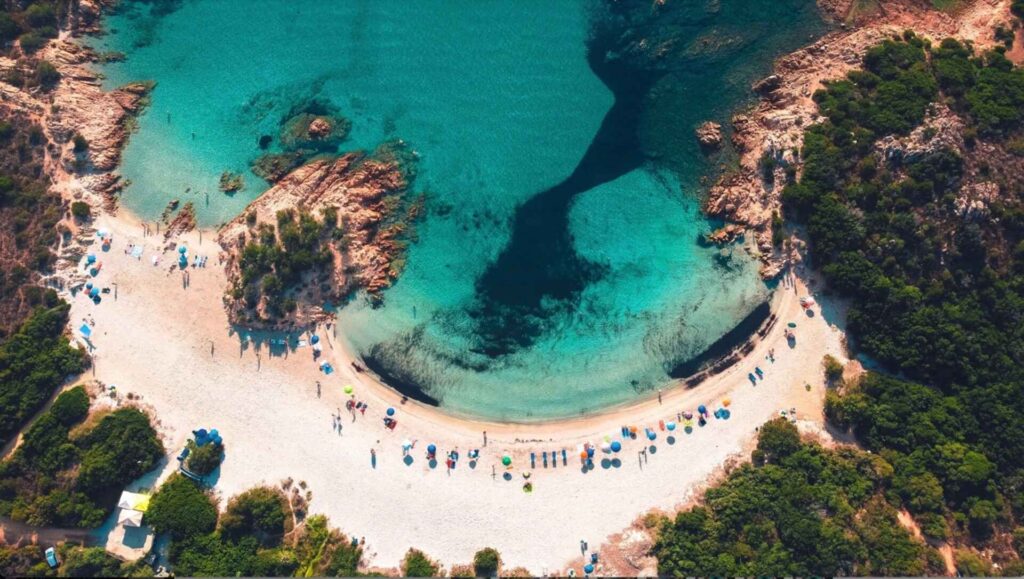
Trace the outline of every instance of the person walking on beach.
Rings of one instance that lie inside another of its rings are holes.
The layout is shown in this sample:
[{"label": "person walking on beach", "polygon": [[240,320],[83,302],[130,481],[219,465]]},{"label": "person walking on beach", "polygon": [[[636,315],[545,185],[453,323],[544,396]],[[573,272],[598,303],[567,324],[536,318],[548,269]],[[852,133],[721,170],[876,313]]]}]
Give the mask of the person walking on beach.
[{"label": "person walking on beach", "polygon": [[487,446],[487,433],[485,429],[483,432],[483,446]]},{"label": "person walking on beach", "polygon": [[658,391],[658,399],[660,405],[662,402],[662,391],[660,388]]},{"label": "person walking on beach", "polygon": [[321,396],[321,384],[318,380],[316,383],[316,385],[317,397],[320,398]]},{"label": "person walking on beach", "polygon": [[376,469],[376,454],[375,449],[371,448],[370,450],[371,458],[371,464],[372,468]]}]

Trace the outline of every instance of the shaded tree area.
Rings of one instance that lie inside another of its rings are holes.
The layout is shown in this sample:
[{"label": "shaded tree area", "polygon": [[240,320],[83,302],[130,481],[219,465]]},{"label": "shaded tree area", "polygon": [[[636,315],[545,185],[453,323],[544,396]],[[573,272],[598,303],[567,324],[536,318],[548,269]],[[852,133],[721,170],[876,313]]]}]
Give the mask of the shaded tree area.
[{"label": "shaded tree area", "polygon": [[89,399],[83,387],[78,386],[61,394],[50,408],[29,427],[12,457],[0,464],[0,515],[38,526],[98,527],[112,510],[123,487],[154,467],[164,451],[147,415],[135,408],[122,408],[86,419],[89,413]]},{"label": "shaded tree area", "polygon": [[[834,425],[852,430],[872,454],[846,449],[830,451],[802,441],[785,423],[771,423],[763,429],[752,461],[707,492],[703,503],[664,523],[654,550],[663,574],[839,574],[912,575],[944,571],[936,552],[900,527],[895,513],[906,508],[926,536],[986,551],[1007,575],[1020,574],[1024,567],[1009,537],[1024,536],[1018,524],[1024,512],[1024,296],[1024,177],[1018,171],[1024,121],[1024,71],[1013,66],[999,50],[978,54],[969,46],[948,38],[935,46],[909,32],[869,49],[861,67],[813,95],[824,120],[805,129],[801,177],[783,190],[785,214],[806,227],[814,266],[823,271],[830,288],[850,300],[848,333],[858,347],[902,379],[872,373],[829,394],[825,412]],[[936,134],[925,122],[938,106],[961,120],[961,146],[928,146]],[[990,561],[965,548],[957,551],[956,562],[962,573],[991,573]],[[893,144],[910,140],[912,132],[926,144],[909,154],[892,154]],[[998,191],[978,204],[964,186],[983,183]]]}]

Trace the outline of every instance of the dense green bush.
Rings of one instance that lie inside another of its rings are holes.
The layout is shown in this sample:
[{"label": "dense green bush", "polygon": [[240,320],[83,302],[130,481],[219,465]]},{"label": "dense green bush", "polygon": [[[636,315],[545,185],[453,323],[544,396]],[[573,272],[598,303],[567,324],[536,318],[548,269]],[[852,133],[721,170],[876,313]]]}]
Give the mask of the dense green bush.
[{"label": "dense green bush", "polygon": [[91,209],[88,203],[81,201],[76,201],[71,204],[71,212],[74,217],[81,220],[89,219],[91,216]]},{"label": "dense green bush", "polygon": [[497,577],[500,567],[500,555],[498,551],[492,548],[484,548],[475,553],[473,563],[473,567],[477,577]]},{"label": "dense green bush", "polygon": [[[913,514],[927,536],[943,539],[953,536],[982,543],[1024,514],[1024,472],[1018,458],[1024,454],[1024,227],[1024,200],[1018,195],[1020,183],[992,176],[1002,190],[987,219],[964,217],[955,205],[968,165],[957,151],[940,149],[908,158],[882,158],[875,152],[878,139],[891,133],[904,135],[920,125],[929,102],[942,100],[964,119],[967,154],[982,140],[1009,150],[1024,128],[1024,73],[996,51],[975,56],[971,48],[949,38],[930,50],[910,34],[905,41],[887,41],[868,52],[864,69],[814,95],[826,120],[807,129],[802,154],[805,164],[801,182],[787,186],[782,196],[789,215],[806,224],[814,264],[822,270],[831,288],[850,299],[848,332],[859,348],[908,381],[873,375],[828,396],[826,410],[831,421],[849,429],[895,468],[890,497]],[[886,89],[908,102],[895,104],[881,93],[884,82],[902,86]]]},{"label": "dense green bush", "polygon": [[76,442],[82,450],[76,487],[87,494],[97,494],[119,488],[151,470],[164,452],[162,444],[157,437],[146,414],[134,408],[121,408],[104,417],[98,425]]},{"label": "dense green bush", "polygon": [[206,476],[213,472],[221,463],[223,459],[224,450],[223,445],[216,443],[209,443],[200,447],[190,440],[188,446],[190,452],[186,462],[186,465],[189,470],[201,476]]},{"label": "dense green bush", "polygon": [[68,376],[81,372],[85,364],[84,352],[72,347],[63,335],[69,308],[66,303],[55,307],[36,310],[20,329],[0,346],[0,443],[4,443],[21,428],[25,420],[39,410],[52,393],[61,385]]},{"label": "dense green bush", "polygon": [[847,448],[831,451],[795,438],[797,429],[781,418],[762,426],[757,447],[776,458],[763,466],[746,465],[732,472],[725,481],[707,491],[702,505],[681,512],[661,526],[653,552],[657,557],[659,575],[918,575],[938,570],[924,542],[915,541],[897,520],[895,508],[886,501],[886,490],[894,469],[883,458]]},{"label": "dense green bush", "polygon": [[53,64],[45,60],[41,60],[36,64],[35,75],[35,80],[36,84],[48,89],[53,87],[60,80],[61,76]]},{"label": "dense green bush", "polygon": [[287,503],[285,498],[278,489],[263,486],[250,489],[230,500],[220,520],[221,533],[225,538],[236,540],[250,536],[254,537],[263,545],[272,545],[277,543],[285,532]]},{"label": "dense green bush", "polygon": [[[191,479],[176,473],[161,485],[150,501],[150,505],[146,513],[144,522],[159,533],[168,533],[174,541],[187,541],[199,538],[209,534],[215,529],[217,522],[217,508],[211,497],[196,485]],[[193,574],[182,570],[183,575]]]},{"label": "dense green bush", "polygon": [[410,548],[403,559],[401,569],[404,576],[409,577],[434,577],[439,576],[440,571],[440,567],[429,559],[424,553],[416,549]]}]

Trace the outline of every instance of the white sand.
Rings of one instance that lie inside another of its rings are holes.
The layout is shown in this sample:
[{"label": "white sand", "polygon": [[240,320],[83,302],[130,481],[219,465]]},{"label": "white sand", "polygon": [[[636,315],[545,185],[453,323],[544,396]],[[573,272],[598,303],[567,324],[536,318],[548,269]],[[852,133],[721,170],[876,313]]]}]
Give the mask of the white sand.
[{"label": "white sand", "polygon": [[[307,481],[314,494],[311,511],[326,514],[345,533],[366,537],[368,564],[380,567],[397,566],[408,547],[417,547],[448,565],[468,563],[477,549],[489,546],[499,549],[506,567],[524,566],[534,573],[555,572],[579,554],[579,541],[586,538],[592,549],[652,508],[670,509],[680,504],[728,458],[749,443],[756,427],[785,408],[798,406],[802,417],[818,420],[823,396],[820,359],[827,352],[841,358],[840,333],[819,315],[808,319],[796,301],[807,290],[780,288],[776,307],[780,321],[745,361],[694,389],[665,389],[663,404],[654,399],[587,418],[537,425],[503,425],[462,420],[411,402],[399,406],[397,394],[355,373],[332,337],[323,352],[338,371],[328,377],[320,373],[307,346],[280,358],[241,344],[230,332],[221,301],[225,282],[212,232],[188,234],[186,241],[192,252],[210,256],[206,269],[189,268],[191,287],[182,288],[182,272],[166,273],[178,255],[160,252],[163,236],[142,237],[142,227],[126,218],[103,217],[97,225],[114,232],[113,249],[97,253],[104,265],[96,283],[118,288],[95,306],[82,293],[72,300],[71,328],[79,327],[83,317],[95,318],[96,379],[115,385],[121,394],[134,393],[157,413],[170,455],[177,453],[193,428],[219,428],[228,450],[216,488],[223,500],[259,482],[274,484],[287,477]],[[674,446],[662,431],[642,468],[638,463],[641,440],[625,442],[619,466],[582,473],[576,446],[618,433],[621,424],[658,428],[658,422],[703,403],[713,410],[723,398],[731,398],[732,419],[711,421],[688,436],[678,429]],[[354,422],[344,408],[343,384],[355,384],[357,397],[371,408]],[[569,465],[542,469],[540,452],[567,448]],[[537,453],[533,494],[523,493],[521,472],[529,469],[529,452]],[[462,454],[458,469],[447,475],[442,454],[454,447]],[[396,406],[399,425],[393,433],[383,428],[382,417],[387,406]],[[417,440],[411,467],[404,465],[400,442],[406,438]],[[781,334],[789,321],[797,321],[797,345],[791,350]],[[431,441],[439,446],[439,465],[429,469],[423,454]],[[500,454],[513,453],[512,481],[503,481]],[[127,243],[145,243],[147,251],[138,261],[123,253]],[[332,429],[332,416],[339,408],[345,417],[342,436]],[[757,365],[767,374],[754,388],[746,376]],[[471,470],[466,454],[472,447],[483,450],[479,464]],[[513,443],[516,438],[550,440],[543,443]],[[370,448],[377,449],[377,466],[371,469]],[[769,348],[775,348],[776,362],[764,359]],[[315,381],[323,383],[323,398],[317,399]],[[160,268],[150,264],[155,254],[162,255]],[[483,448],[481,431],[488,431],[489,446]]]}]

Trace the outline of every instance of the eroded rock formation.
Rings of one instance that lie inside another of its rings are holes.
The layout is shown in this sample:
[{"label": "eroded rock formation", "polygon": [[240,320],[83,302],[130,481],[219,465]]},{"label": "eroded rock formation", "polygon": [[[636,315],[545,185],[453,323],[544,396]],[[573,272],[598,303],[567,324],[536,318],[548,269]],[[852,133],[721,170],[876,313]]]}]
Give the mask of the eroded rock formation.
[{"label": "eroded rock formation", "polygon": [[[244,212],[221,229],[218,239],[223,247],[230,287],[225,298],[231,320],[251,326],[280,328],[311,323],[324,318],[323,304],[340,300],[360,288],[376,299],[392,284],[404,266],[404,256],[412,225],[422,208],[422,198],[410,193],[413,154],[401,143],[387,143],[369,155],[360,152],[344,154],[336,158],[314,160],[296,169],[251,203]],[[272,312],[265,299],[245,295],[247,283],[243,253],[248,245],[260,243],[262,233],[281,221],[281,211],[309,215],[324,224],[316,250],[329,252],[330,259],[304,272],[300,282],[285,289],[286,299],[294,301],[294,309],[283,314]]]}]

